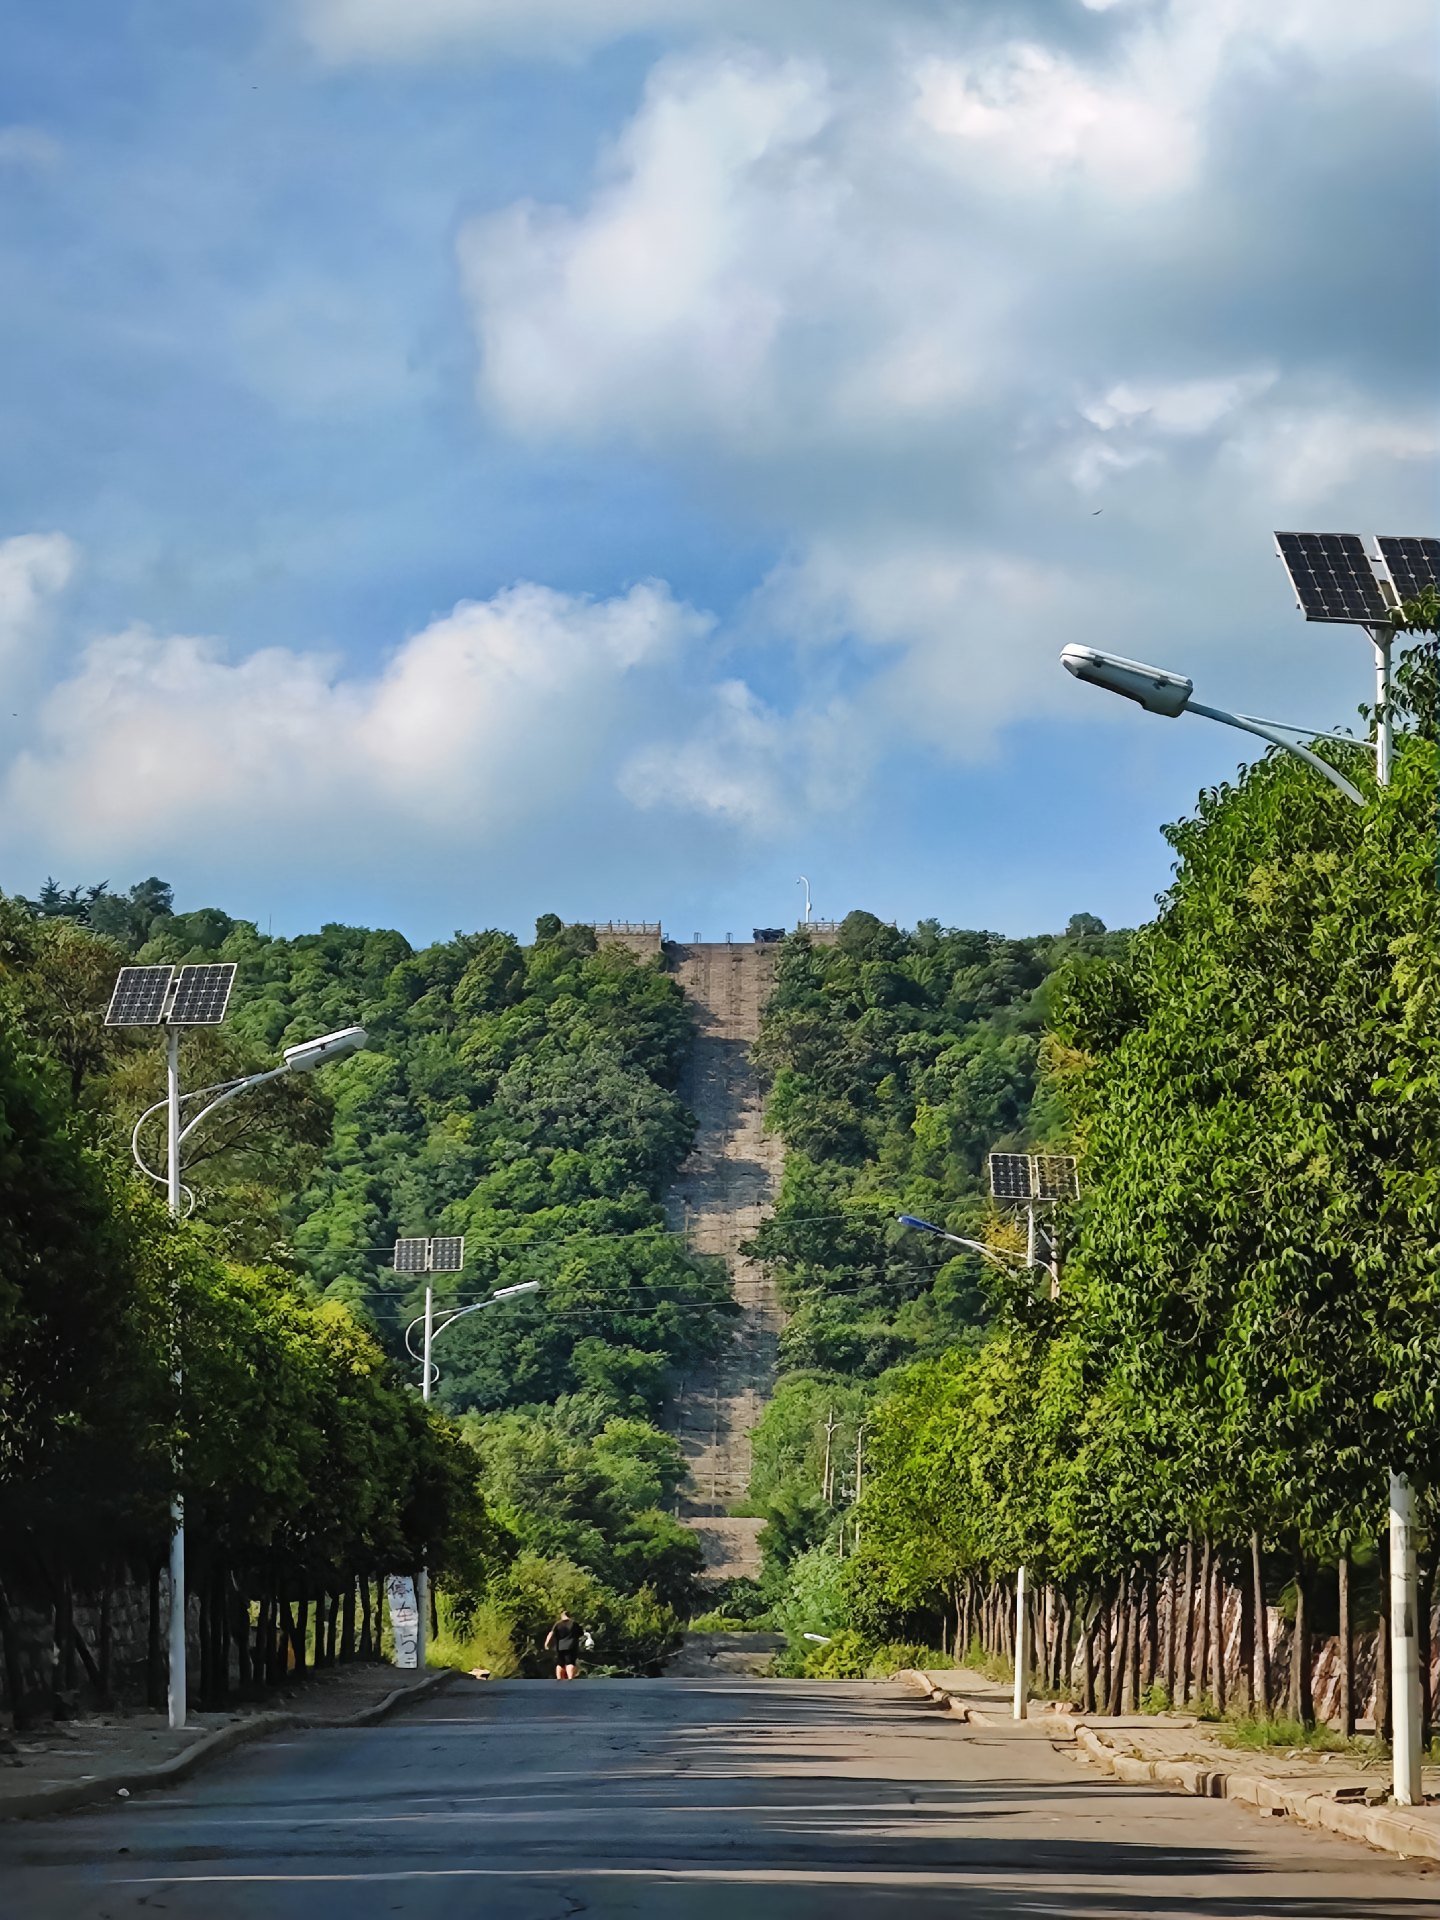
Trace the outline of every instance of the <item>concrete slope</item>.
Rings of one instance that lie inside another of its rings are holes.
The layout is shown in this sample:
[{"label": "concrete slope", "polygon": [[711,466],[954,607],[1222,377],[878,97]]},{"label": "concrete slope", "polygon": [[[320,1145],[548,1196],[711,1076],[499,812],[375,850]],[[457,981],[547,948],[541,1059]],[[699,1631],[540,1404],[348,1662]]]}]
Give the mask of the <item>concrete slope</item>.
[{"label": "concrete slope", "polygon": [[692,1251],[723,1257],[744,1315],[716,1365],[682,1382],[671,1419],[690,1463],[690,1479],[680,1512],[702,1537],[711,1578],[759,1573],[758,1521],[729,1518],[728,1509],[745,1495],[750,1473],[750,1434],[773,1387],[780,1316],[772,1285],[759,1265],[740,1254],[740,1243],[752,1235],[773,1200],[782,1162],[782,1144],[763,1130],[761,1086],[750,1058],[763,1007],[773,984],[777,948],[761,944],[705,943],[675,948],[676,975],[696,1014],[697,1036],[683,1091],[699,1122],[697,1144],[668,1197],[670,1225],[685,1232]]}]

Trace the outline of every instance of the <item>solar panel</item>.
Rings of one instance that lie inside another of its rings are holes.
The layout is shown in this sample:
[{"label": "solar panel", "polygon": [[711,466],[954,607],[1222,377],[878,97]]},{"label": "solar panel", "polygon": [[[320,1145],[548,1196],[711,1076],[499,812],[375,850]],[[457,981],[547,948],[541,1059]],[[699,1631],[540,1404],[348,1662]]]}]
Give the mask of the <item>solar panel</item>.
[{"label": "solar panel", "polygon": [[427,1269],[429,1242],[426,1238],[402,1238],[397,1240],[394,1250],[393,1270],[403,1273],[424,1273]]},{"label": "solar panel", "polygon": [[167,965],[122,968],[119,972],[105,1018],[106,1026],[159,1026],[174,969]]},{"label": "solar panel", "polygon": [[1003,1200],[1019,1200],[1028,1201],[1033,1197],[1030,1155],[1011,1153],[990,1153],[989,1160],[992,1198]]},{"label": "solar panel", "polygon": [[1054,1201],[1078,1198],[1078,1180],[1075,1157],[1067,1155],[1036,1155],[1034,1159],[1035,1198],[1043,1200]]},{"label": "solar panel", "polygon": [[464,1267],[464,1236],[443,1236],[432,1239],[430,1243],[430,1270],[436,1272],[460,1272]]},{"label": "solar panel", "polygon": [[1359,535],[1276,532],[1276,547],[1289,575],[1299,605],[1307,621],[1368,625],[1388,623],[1389,610],[1374,570]]},{"label": "solar panel", "polygon": [[1409,537],[1379,536],[1377,545],[1401,601],[1413,600],[1425,587],[1440,586],[1440,539],[1429,537]]},{"label": "solar panel", "polygon": [[186,965],[180,969],[173,1003],[169,1015],[169,1025],[217,1025],[223,1021],[237,969],[236,963]]}]

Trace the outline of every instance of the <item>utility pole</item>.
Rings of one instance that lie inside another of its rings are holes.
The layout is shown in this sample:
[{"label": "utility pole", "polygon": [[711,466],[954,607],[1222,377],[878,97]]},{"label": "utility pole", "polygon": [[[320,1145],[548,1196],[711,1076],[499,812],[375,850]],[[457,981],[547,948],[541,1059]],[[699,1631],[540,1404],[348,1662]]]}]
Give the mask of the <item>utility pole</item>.
[{"label": "utility pole", "polygon": [[[179,1485],[178,1461],[171,1503],[171,1530],[169,1546],[170,1603],[168,1644],[167,1720],[171,1729],[184,1729],[187,1716],[187,1617],[185,1559],[184,1498]],[[167,1206],[172,1219],[181,1213],[179,1026],[165,1026],[167,1073]],[[178,1404],[182,1383],[181,1354],[178,1319],[172,1376]]]},{"label": "utility pole", "polygon": [[1027,1578],[1025,1566],[1019,1566],[1016,1575],[1015,1654],[1012,1718],[1023,1721],[1028,1718],[1028,1686],[1030,1662],[1029,1613],[1027,1602]]},{"label": "utility pole", "polygon": [[[428,1407],[431,1397],[434,1373],[432,1354],[434,1334],[433,1284],[427,1274],[424,1304],[422,1379],[422,1403]],[[429,1628],[429,1574],[427,1565],[422,1565],[417,1574],[417,1669],[423,1672],[427,1663]]]},{"label": "utility pole", "polygon": [[860,1538],[860,1523],[858,1515],[858,1505],[863,1489],[863,1444],[864,1430],[863,1422],[857,1427],[855,1461],[855,1490],[854,1497],[857,1510],[854,1521],[853,1548],[858,1549]]},{"label": "utility pole", "polygon": [[825,1446],[822,1476],[822,1499],[827,1506],[833,1506],[832,1453],[833,1436],[838,1424],[833,1408],[828,1410],[825,1428]]}]

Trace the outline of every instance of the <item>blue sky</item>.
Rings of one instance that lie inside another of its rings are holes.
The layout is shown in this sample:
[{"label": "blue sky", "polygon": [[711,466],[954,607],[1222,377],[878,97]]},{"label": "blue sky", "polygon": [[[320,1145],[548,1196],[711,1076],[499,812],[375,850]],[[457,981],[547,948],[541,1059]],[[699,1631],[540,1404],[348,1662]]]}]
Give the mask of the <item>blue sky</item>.
[{"label": "blue sky", "polygon": [[166,0],[61,0],[7,21],[0,107],[0,708],[0,886],[165,874],[185,904],[214,902],[289,931],[337,918],[399,925],[415,938],[535,916],[650,918],[713,937],[794,918],[804,871],[818,908],[1037,931],[1085,908],[1116,924],[1144,917],[1169,868],[1159,828],[1244,754],[1242,737],[1201,722],[1151,720],[1067,679],[1055,659],[1068,638],[1183,667],[1210,701],[1322,727],[1349,720],[1369,681],[1363,636],[1303,624],[1270,549],[1274,526],[1436,531],[1436,39],[1428,3],[1336,0],[1025,0],[1004,8],[914,0]]}]

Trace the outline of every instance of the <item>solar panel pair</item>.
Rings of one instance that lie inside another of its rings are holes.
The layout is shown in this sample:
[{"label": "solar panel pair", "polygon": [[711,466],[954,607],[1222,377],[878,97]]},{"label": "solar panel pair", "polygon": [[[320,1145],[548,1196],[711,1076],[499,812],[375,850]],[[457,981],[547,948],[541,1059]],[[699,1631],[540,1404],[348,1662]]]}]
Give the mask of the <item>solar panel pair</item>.
[{"label": "solar panel pair", "polygon": [[1075,1157],[1066,1155],[1033,1155],[993,1152],[989,1157],[992,1197],[1000,1201],[1049,1202],[1078,1197],[1078,1180]]},{"label": "solar panel pair", "polygon": [[107,1026],[216,1025],[224,1020],[237,969],[236,962],[187,965],[177,970],[167,965],[121,968],[104,1021]]},{"label": "solar panel pair", "polygon": [[403,1273],[460,1272],[464,1263],[464,1236],[441,1236],[433,1239],[415,1237],[396,1240],[392,1270]]},{"label": "solar panel pair", "polygon": [[1386,595],[1386,584],[1393,587],[1396,600],[1409,601],[1427,586],[1440,585],[1440,538],[1382,536],[1376,541],[1385,573],[1378,571],[1358,534],[1278,532],[1275,537],[1278,552],[1288,572],[1300,608],[1308,621],[1368,625],[1388,625],[1395,602]]}]

